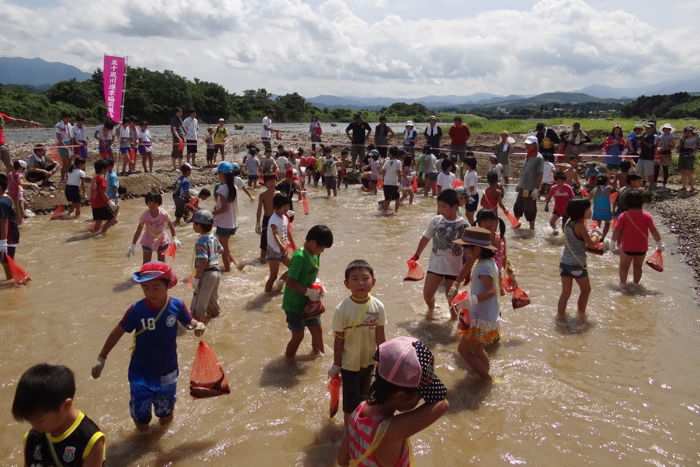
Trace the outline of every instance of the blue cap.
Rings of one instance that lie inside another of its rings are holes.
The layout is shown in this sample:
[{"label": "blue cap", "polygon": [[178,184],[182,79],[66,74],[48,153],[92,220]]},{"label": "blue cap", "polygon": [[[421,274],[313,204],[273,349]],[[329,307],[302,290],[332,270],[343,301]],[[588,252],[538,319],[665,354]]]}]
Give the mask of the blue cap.
[{"label": "blue cap", "polygon": [[230,163],[232,167],[232,171],[240,171],[240,165],[238,163],[234,162]]},{"label": "blue cap", "polygon": [[222,173],[226,174],[229,173],[233,173],[234,169],[234,167],[232,163],[227,161],[221,161],[214,170],[214,173]]}]

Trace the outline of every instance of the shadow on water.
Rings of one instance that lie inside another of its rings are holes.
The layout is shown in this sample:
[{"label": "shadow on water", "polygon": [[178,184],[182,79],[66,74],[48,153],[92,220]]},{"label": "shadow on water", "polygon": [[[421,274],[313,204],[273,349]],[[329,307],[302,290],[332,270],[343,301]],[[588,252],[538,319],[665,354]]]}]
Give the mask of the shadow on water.
[{"label": "shadow on water", "polygon": [[297,361],[289,361],[283,356],[270,361],[263,367],[260,379],[260,387],[267,387],[272,386],[287,389],[295,386],[300,383],[299,377],[306,373],[306,368],[299,365]]},{"label": "shadow on water", "polygon": [[483,380],[475,376],[468,375],[447,391],[447,397],[449,404],[449,412],[454,413],[469,410],[471,411],[479,409],[482,403],[489,395],[493,385],[492,381]]},{"label": "shadow on water", "polygon": [[324,425],[311,443],[303,448],[304,455],[303,466],[308,467],[331,467],[336,465],[336,461],[337,451],[343,436],[342,412],[340,423],[335,423],[329,420]]},{"label": "shadow on water", "polygon": [[597,326],[595,322],[588,320],[582,325],[579,325],[576,318],[569,316],[565,321],[561,321],[555,320],[555,328],[558,333],[562,335],[570,335],[583,334],[587,333],[593,329]]},{"label": "shadow on water", "polygon": [[106,465],[119,466],[127,465],[137,461],[142,457],[150,452],[159,451],[159,441],[167,431],[168,427],[156,425],[148,433],[142,433],[134,431],[125,438],[114,442],[107,443],[106,461]]},{"label": "shadow on water", "polygon": [[216,441],[210,440],[208,441],[193,441],[180,444],[176,447],[166,452],[159,453],[154,461],[153,465],[164,466],[179,462],[194,456],[198,453],[205,451],[216,445]]},{"label": "shadow on water", "polygon": [[252,299],[248,301],[245,305],[245,311],[264,311],[265,305],[274,299],[279,293],[268,294],[263,292],[258,295]]},{"label": "shadow on water", "polygon": [[91,232],[82,232],[77,234],[76,234],[66,238],[65,242],[70,243],[82,241],[95,237],[95,234]]},{"label": "shadow on water", "polygon": [[406,321],[397,323],[398,327],[405,330],[413,336],[419,339],[431,348],[438,344],[443,345],[449,345],[457,342],[458,336],[454,334],[454,328],[457,321],[446,321],[442,322],[434,321],[420,320],[418,321]]}]

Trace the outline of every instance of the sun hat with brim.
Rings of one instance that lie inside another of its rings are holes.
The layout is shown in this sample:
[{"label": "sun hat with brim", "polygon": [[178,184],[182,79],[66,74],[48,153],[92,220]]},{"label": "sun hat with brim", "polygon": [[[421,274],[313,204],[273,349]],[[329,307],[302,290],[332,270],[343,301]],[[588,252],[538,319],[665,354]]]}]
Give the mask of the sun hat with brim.
[{"label": "sun hat with brim", "polygon": [[225,119],[224,118],[220,118],[219,117],[218,122],[225,122]]},{"label": "sun hat with brim", "polygon": [[410,127],[414,126],[414,125],[413,121],[410,121],[410,120],[406,122],[405,126],[409,127],[410,125]]},{"label": "sun hat with brim", "polygon": [[537,136],[531,135],[525,138],[524,144],[529,145],[534,144],[538,144]]},{"label": "sun hat with brim", "polygon": [[697,129],[693,126],[688,126],[684,128],[684,132],[689,132],[696,133]]},{"label": "sun hat with brim", "polygon": [[437,116],[433,115],[432,114],[429,118],[429,120],[436,120],[438,119]]},{"label": "sun hat with brim", "polygon": [[209,210],[200,209],[194,213],[192,218],[192,222],[196,224],[207,225],[213,225],[214,220],[213,215]]},{"label": "sun hat with brim", "polygon": [[419,393],[426,403],[433,403],[445,399],[447,392],[446,387],[434,373],[434,357],[429,348],[419,340],[412,337],[402,336],[386,341],[380,345],[375,356],[377,363],[376,369],[378,376],[390,383],[400,387],[418,389]]},{"label": "sun hat with brim", "polygon": [[674,129],[670,123],[666,123],[660,128],[663,130],[668,129],[672,131],[674,130]]},{"label": "sun hat with brim", "polygon": [[213,169],[213,173],[221,173],[225,174],[234,172],[234,167],[232,163],[227,161],[223,161],[219,163],[215,169]]},{"label": "sun hat with brim", "polygon": [[491,234],[489,230],[478,227],[470,227],[465,230],[461,238],[453,241],[456,244],[466,246],[476,246],[494,251],[496,250],[491,241]]},{"label": "sun hat with brim", "polygon": [[141,269],[139,271],[132,274],[132,281],[140,284],[152,281],[158,279],[164,279],[168,281],[168,289],[173,288],[177,283],[177,278],[175,274],[167,263],[157,262],[149,262],[142,265]]}]

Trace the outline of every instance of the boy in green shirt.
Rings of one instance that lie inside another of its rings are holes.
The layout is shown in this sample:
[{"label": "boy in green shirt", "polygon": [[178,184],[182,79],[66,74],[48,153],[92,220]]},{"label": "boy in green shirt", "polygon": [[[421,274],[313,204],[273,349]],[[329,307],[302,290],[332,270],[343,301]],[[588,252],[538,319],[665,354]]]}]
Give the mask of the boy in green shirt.
[{"label": "boy in green shirt", "polygon": [[314,354],[323,353],[324,349],[320,319],[318,315],[311,317],[305,315],[305,307],[309,301],[320,301],[321,291],[310,287],[316,280],[320,263],[320,254],[327,248],[331,247],[333,243],[333,235],[330,229],[324,225],[316,225],[309,230],[303,247],[295,252],[290,261],[282,305],[291,334],[290,340],[286,348],[285,356],[289,359],[294,359],[298,349],[304,337],[304,328],[308,327],[312,337],[312,348]]}]

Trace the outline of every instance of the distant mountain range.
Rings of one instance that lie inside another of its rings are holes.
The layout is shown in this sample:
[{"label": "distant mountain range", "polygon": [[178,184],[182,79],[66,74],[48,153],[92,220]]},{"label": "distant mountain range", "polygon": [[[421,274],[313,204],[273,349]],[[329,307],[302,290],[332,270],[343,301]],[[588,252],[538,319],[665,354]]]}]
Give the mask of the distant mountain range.
[{"label": "distant mountain range", "polygon": [[80,80],[85,80],[90,78],[91,74],[83,72],[76,67],[62,63],[56,62],[49,62],[38,58],[0,57],[0,84],[12,84],[23,85],[41,88],[46,87],[60,81],[73,79]]}]

